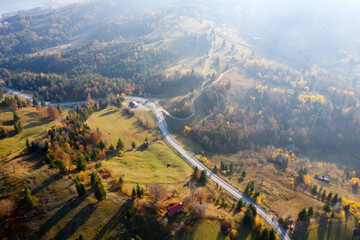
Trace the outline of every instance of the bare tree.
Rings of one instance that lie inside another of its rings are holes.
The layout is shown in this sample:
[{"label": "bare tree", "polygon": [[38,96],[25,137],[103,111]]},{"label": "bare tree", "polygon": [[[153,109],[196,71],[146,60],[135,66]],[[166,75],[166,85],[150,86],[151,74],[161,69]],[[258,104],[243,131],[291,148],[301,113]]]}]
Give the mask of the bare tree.
[{"label": "bare tree", "polygon": [[189,218],[192,220],[197,220],[204,219],[206,217],[207,213],[207,208],[208,208],[206,204],[202,204],[194,203],[190,208],[189,214]]},{"label": "bare tree", "polygon": [[0,201],[0,218],[5,217],[7,217],[11,215],[15,209],[16,207],[16,203],[12,200],[8,199],[4,199]]},{"label": "bare tree", "polygon": [[204,202],[205,202],[205,201],[207,197],[207,195],[202,189],[198,188],[192,191],[192,197],[195,199],[201,204]]},{"label": "bare tree", "polygon": [[166,198],[168,196],[168,192],[166,188],[162,185],[158,183],[154,183],[154,184],[149,185],[149,188],[148,186],[150,196],[153,202],[152,201],[152,205],[156,208],[158,203],[162,200]]},{"label": "bare tree", "polygon": [[186,196],[183,200],[183,206],[186,207],[192,202],[192,197],[190,196]]}]

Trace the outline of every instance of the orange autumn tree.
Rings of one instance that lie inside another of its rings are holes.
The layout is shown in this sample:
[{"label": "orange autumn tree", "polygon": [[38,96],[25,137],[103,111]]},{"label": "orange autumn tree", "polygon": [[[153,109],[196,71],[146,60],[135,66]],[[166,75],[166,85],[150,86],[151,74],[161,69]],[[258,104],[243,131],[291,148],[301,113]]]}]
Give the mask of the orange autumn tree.
[{"label": "orange autumn tree", "polygon": [[59,118],[60,115],[58,110],[53,106],[49,106],[47,109],[47,115],[50,120],[57,120],[55,119]]}]

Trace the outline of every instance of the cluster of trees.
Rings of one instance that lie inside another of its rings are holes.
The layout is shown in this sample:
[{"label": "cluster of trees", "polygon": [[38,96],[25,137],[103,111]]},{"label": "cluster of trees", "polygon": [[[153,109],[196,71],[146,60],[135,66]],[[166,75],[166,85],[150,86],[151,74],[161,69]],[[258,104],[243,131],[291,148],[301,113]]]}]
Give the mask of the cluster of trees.
[{"label": "cluster of trees", "polygon": [[88,45],[86,53],[81,49],[74,50],[62,55],[58,54],[26,57],[15,56],[7,59],[1,62],[3,68],[1,72],[6,85],[18,89],[25,89],[38,92],[39,97],[47,101],[58,102],[66,100],[71,101],[86,99],[88,94],[95,98],[104,98],[106,93],[115,92],[123,92],[127,94],[132,94],[141,95],[145,92],[153,92],[152,82],[155,78],[160,82],[167,80],[163,78],[161,74],[158,74],[166,63],[170,56],[167,51],[160,49],[148,50],[144,50],[141,44],[118,44],[114,43],[105,45],[101,47],[98,45]]},{"label": "cluster of trees", "polygon": [[[237,169],[237,166],[232,162],[228,165],[222,161],[220,162],[220,166],[219,168],[216,164],[213,168],[213,172],[216,173],[218,173],[220,170],[220,173],[228,175],[232,175]],[[245,174],[244,178],[246,176],[246,172]]]},{"label": "cluster of trees", "polygon": [[301,221],[308,221],[314,216],[314,212],[313,207],[309,207],[307,211],[306,208],[303,208],[298,214],[298,220]]},{"label": "cluster of trees", "polygon": [[[275,230],[273,228],[269,230],[268,228],[264,228],[264,223],[258,219],[257,218],[257,212],[256,208],[253,204],[249,204],[246,209],[244,214],[243,223],[245,225],[255,230],[257,237],[257,239],[262,240],[275,240],[277,239]],[[237,209],[241,210],[244,206],[244,205],[241,199],[240,199],[238,203]]]},{"label": "cluster of trees", "polygon": [[[192,128],[190,135],[192,139],[199,143],[206,149],[210,151],[232,152],[244,149],[254,148],[254,146],[283,146],[290,143],[295,143],[297,147],[305,149],[317,147],[325,149],[344,150],[356,151],[355,147],[360,141],[360,132],[352,130],[359,128],[360,121],[356,115],[356,107],[352,105],[340,106],[335,105],[328,98],[324,103],[322,97],[310,95],[304,103],[300,93],[296,92],[292,94],[268,88],[251,88],[242,101],[248,105],[244,109],[238,108],[230,113],[229,109],[221,104],[217,111],[210,113],[206,120]],[[224,101],[221,98],[222,94],[218,94],[220,99],[219,104]],[[292,142],[288,142],[291,137]],[[355,103],[360,101],[356,99]],[[211,100],[207,99],[210,104]]]},{"label": "cluster of trees", "polygon": [[104,141],[102,141],[102,133],[98,129],[92,132],[88,125],[84,123],[86,120],[94,110],[94,106],[88,105],[83,106],[77,106],[76,111],[72,110],[69,113],[64,124],[58,124],[54,127],[48,130],[47,137],[42,141],[49,141],[49,143],[44,145],[47,146],[46,162],[59,169],[61,173],[65,173],[67,170],[67,165],[75,164],[78,171],[82,171],[86,170],[86,162],[93,161],[105,158],[106,154],[106,145]]},{"label": "cluster of trees", "polygon": [[229,90],[223,85],[216,85],[209,88],[207,89],[202,96],[204,103],[204,109],[208,114],[213,113],[223,112],[221,110],[226,109],[228,94]]},{"label": "cluster of trees", "polygon": [[31,102],[29,100],[25,101],[21,100],[17,95],[13,96],[15,97],[8,95],[6,96],[5,96],[1,103],[2,106],[9,108],[13,108],[13,109],[17,108],[19,109],[24,108],[30,106],[31,106]]},{"label": "cluster of trees", "polygon": [[189,99],[193,96],[188,96],[181,101],[176,103],[172,111],[172,115],[176,117],[183,118],[190,116],[192,112],[191,103],[191,99]]},{"label": "cluster of trees", "polygon": [[331,192],[330,191],[327,195],[326,189],[323,189],[323,187],[320,187],[318,190],[318,187],[315,183],[311,189],[311,193],[313,196],[317,196],[318,200],[322,200],[320,201],[331,203],[331,205],[334,205],[339,202],[341,203],[342,201],[342,196],[341,198],[338,194],[334,194]]},{"label": "cluster of trees", "polygon": [[136,197],[141,198],[143,197],[145,192],[144,189],[145,188],[143,188],[138,184],[137,183],[136,188],[133,188],[132,191],[132,196],[131,194],[132,198],[134,198],[135,200]]},{"label": "cluster of trees", "polygon": [[[246,93],[239,96],[234,104],[226,100],[226,94],[218,89],[214,91],[210,89],[203,96],[208,115],[204,120],[192,128],[189,136],[204,147],[207,151],[222,152],[235,152],[239,150],[252,149],[258,146],[275,146],[282,147],[288,144],[295,144],[297,148],[305,149],[320,148],[325,150],[358,152],[357,146],[360,142],[360,132],[353,129],[360,129],[360,118],[355,112],[359,111],[360,101],[358,92],[350,90],[335,77],[317,68],[312,69],[303,75],[284,66],[267,60],[248,60],[244,66],[249,76],[261,80],[261,85],[249,88]],[[236,106],[234,110],[226,105]]]},{"label": "cluster of trees", "polygon": [[194,167],[193,178],[197,181],[198,181],[204,185],[206,185],[206,184],[208,180],[208,178],[206,170],[202,170],[202,171],[196,166]]},{"label": "cluster of trees", "polygon": [[256,188],[255,183],[253,180],[251,182],[250,180],[246,187],[244,191],[244,193],[252,199],[254,199],[256,201],[259,196],[260,198],[260,190]]}]

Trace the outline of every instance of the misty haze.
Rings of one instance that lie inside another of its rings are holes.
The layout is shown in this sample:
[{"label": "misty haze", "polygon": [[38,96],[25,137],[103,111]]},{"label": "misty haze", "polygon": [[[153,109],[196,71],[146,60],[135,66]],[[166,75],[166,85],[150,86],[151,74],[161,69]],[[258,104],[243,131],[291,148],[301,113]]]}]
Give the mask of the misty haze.
[{"label": "misty haze", "polygon": [[353,0],[344,1],[226,0],[135,0],[131,1],[109,0],[64,0],[0,1],[0,239],[169,239],[326,240],[360,240],[360,2]]}]

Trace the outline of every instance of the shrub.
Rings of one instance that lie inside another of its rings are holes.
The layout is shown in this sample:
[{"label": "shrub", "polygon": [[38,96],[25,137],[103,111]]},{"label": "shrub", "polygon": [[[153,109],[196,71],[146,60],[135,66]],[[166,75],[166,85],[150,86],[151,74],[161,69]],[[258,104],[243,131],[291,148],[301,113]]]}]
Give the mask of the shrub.
[{"label": "shrub", "polygon": [[76,188],[76,189],[78,193],[79,196],[83,196],[85,194],[85,190],[86,191],[84,186],[80,181],[79,177],[78,177],[74,180]]},{"label": "shrub", "polygon": [[35,207],[35,203],[34,198],[31,194],[30,190],[27,186],[24,188],[25,194],[24,198],[26,205],[29,206],[27,207],[31,209]]}]

